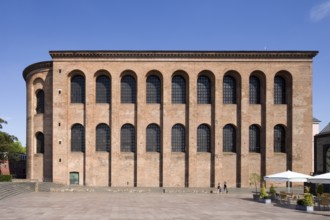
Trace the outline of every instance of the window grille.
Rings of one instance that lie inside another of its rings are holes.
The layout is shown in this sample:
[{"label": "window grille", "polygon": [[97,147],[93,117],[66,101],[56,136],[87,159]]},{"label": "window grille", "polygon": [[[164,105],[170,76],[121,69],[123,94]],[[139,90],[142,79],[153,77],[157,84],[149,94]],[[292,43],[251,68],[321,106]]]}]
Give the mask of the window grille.
[{"label": "window grille", "polygon": [[236,152],[236,131],[234,126],[232,125],[226,125],[223,129],[223,151],[226,152]]},{"label": "window grille", "polygon": [[280,125],[276,125],[274,128],[274,152],[281,152],[285,153],[286,149],[285,150],[286,146],[286,136],[284,127]]},{"label": "window grille", "polygon": [[98,77],[97,76],[96,83],[96,103],[110,103],[111,94],[109,93],[111,92],[110,85],[110,81],[109,77],[103,75]]},{"label": "window grille", "polygon": [[125,75],[121,80],[121,103],[136,103],[136,80],[130,75]]},{"label": "window grille", "polygon": [[236,104],[236,82],[234,78],[230,76],[226,76],[224,77],[223,88],[223,100],[224,104]]},{"label": "window grille", "polygon": [[85,130],[83,126],[79,124],[74,124],[71,129],[71,151],[74,152],[85,152]]},{"label": "window grille", "polygon": [[133,126],[129,124],[126,124],[122,126],[121,131],[121,151],[124,152],[135,152],[135,130],[134,126]]},{"label": "window grille", "polygon": [[84,77],[80,76],[81,75],[76,75],[71,78],[71,103],[85,103],[85,81]]},{"label": "window grille", "polygon": [[110,129],[108,125],[104,124],[99,124],[96,128],[96,151],[110,151]]},{"label": "window grille", "polygon": [[44,113],[44,103],[45,105],[44,98],[44,92],[43,90],[39,90],[36,95],[36,102],[37,100],[36,110],[37,114]]},{"label": "window grille", "polygon": [[207,125],[203,124],[197,128],[197,152],[210,152],[211,148],[210,135],[210,129]]},{"label": "window grille", "polygon": [[198,104],[211,104],[211,84],[210,79],[206,76],[200,76],[198,77],[197,88]]},{"label": "window grille", "polygon": [[39,131],[36,135],[37,149],[37,153],[44,153],[44,134],[40,132]]},{"label": "window grille", "polygon": [[185,140],[185,129],[182,125],[178,124],[177,124],[172,127],[172,141],[171,139],[172,145],[172,152],[185,152],[186,147]]},{"label": "window grille", "polygon": [[161,134],[159,126],[155,124],[151,124],[147,127],[146,132],[146,151],[149,152],[160,152],[161,140]]},{"label": "window grille", "polygon": [[160,103],[161,101],[161,82],[159,78],[159,77],[152,75],[147,78],[146,91],[147,96],[146,98],[147,103]]},{"label": "window grille", "polygon": [[172,103],[179,104],[185,104],[186,102],[186,84],[185,80],[182,76],[178,75],[172,78]]},{"label": "window grille", "polygon": [[286,83],[284,79],[280,76],[275,76],[274,83],[274,103],[277,104],[286,104]]},{"label": "window grille", "polygon": [[254,152],[259,153],[260,151],[260,131],[259,127],[255,125],[251,125],[249,128],[249,152]]},{"label": "window grille", "polygon": [[251,76],[249,82],[249,88],[250,92],[249,97],[249,103],[252,104],[260,104],[260,82],[259,78],[255,76]]}]

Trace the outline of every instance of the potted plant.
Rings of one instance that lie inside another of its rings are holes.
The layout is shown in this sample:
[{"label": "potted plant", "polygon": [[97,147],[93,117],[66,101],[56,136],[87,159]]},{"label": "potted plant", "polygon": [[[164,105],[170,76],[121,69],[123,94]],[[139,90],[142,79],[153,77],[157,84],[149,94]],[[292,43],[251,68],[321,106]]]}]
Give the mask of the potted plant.
[{"label": "potted plant", "polygon": [[255,188],[255,191],[253,195],[253,199],[255,200],[259,200],[260,196],[258,192],[257,188],[260,183],[261,179],[260,175],[257,173],[252,173],[249,179],[250,187],[252,184]]},{"label": "potted plant", "polygon": [[260,190],[260,198],[263,203],[267,204],[271,204],[271,199],[266,191],[265,185],[263,184]]},{"label": "potted plant", "polygon": [[271,197],[271,199],[275,199],[276,197],[276,191],[274,186],[272,184],[269,190],[269,193]]},{"label": "potted plant", "polygon": [[324,189],[323,184],[318,184],[317,187],[316,192],[317,196],[320,196],[318,197],[322,196],[323,192],[324,194]]},{"label": "potted plant", "polygon": [[313,197],[311,193],[304,193],[304,198],[297,201],[297,205],[296,209],[301,210],[303,210],[309,212],[313,212],[314,210],[314,202]]}]

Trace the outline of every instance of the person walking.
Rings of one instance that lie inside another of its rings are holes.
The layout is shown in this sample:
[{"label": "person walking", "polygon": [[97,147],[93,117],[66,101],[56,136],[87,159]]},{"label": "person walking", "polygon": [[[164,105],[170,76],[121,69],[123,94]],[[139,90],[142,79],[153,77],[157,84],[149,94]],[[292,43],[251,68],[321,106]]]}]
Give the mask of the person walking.
[{"label": "person walking", "polygon": [[228,193],[227,184],[225,180],[224,185],[224,192],[227,193]]},{"label": "person walking", "polygon": [[217,193],[220,194],[221,192],[221,186],[219,182],[217,188]]}]

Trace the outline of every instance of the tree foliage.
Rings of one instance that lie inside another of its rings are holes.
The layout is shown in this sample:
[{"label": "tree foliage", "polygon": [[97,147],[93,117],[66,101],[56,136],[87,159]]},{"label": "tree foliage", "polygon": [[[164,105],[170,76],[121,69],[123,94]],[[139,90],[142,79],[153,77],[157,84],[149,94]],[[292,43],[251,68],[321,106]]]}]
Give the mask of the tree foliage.
[{"label": "tree foliage", "polygon": [[[18,138],[5,132],[1,131],[0,132],[0,160],[7,159],[15,159],[18,153],[26,153],[26,150],[19,141]],[[7,124],[7,122],[1,118],[0,119],[0,129],[2,129],[2,124]]]}]

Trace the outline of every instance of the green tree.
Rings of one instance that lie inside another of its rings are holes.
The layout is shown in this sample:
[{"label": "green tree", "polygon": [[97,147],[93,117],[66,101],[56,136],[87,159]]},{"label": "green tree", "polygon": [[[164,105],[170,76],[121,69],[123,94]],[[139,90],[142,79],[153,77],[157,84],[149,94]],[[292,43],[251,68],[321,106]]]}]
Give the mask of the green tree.
[{"label": "green tree", "polygon": [[[25,153],[26,151],[25,147],[22,146],[22,145],[17,138],[17,137],[14,136],[2,131],[0,131],[0,160],[7,159],[15,159],[18,152],[19,153]],[[7,122],[1,118],[0,119],[0,129],[2,129],[2,124],[7,124]]]}]

